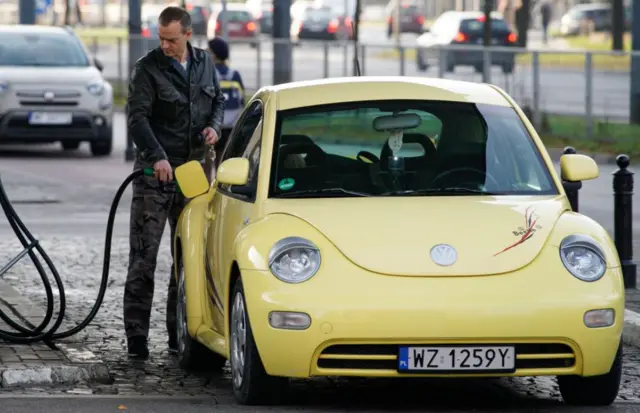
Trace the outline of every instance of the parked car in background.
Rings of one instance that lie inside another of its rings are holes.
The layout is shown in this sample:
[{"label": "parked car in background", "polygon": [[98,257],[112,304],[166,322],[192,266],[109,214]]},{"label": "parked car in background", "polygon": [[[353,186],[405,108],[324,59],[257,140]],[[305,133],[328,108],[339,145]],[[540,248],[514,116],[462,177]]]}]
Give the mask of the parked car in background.
[{"label": "parked car in background", "polygon": [[210,12],[209,8],[206,6],[196,6],[192,4],[187,4],[186,7],[191,17],[192,21],[193,34],[196,35],[203,36],[207,34],[208,23]]},{"label": "parked car in background", "polygon": [[292,21],[290,34],[293,41],[304,39],[331,40],[347,40],[352,38],[351,25],[351,20],[344,17],[340,11],[335,11],[329,7],[306,7],[300,16]]},{"label": "parked car in background", "polygon": [[[424,11],[419,5],[403,3],[400,5],[399,28],[399,33],[411,33],[422,34],[425,21]],[[387,35],[390,39],[395,31],[395,11],[393,8],[387,19]]]},{"label": "parked car in background", "polygon": [[[456,66],[473,66],[477,72],[483,72],[483,52],[479,50],[451,50],[441,53],[440,47],[459,45],[483,45],[485,16],[482,12],[464,12],[450,11],[442,14],[426,32],[417,39],[416,44],[417,49],[416,60],[418,70],[425,71],[430,67],[441,63],[439,58],[443,57],[446,71],[453,72]],[[516,46],[517,38],[500,13],[493,13],[491,17],[492,41],[492,46],[505,47]],[[515,53],[503,52],[491,52],[491,64],[501,66],[504,73],[511,73],[515,65]]]},{"label": "parked car in background", "polygon": [[560,31],[561,35],[566,36],[578,35],[583,32],[597,31],[595,32],[610,30],[612,25],[612,10],[610,4],[583,4],[572,7],[568,12],[563,15],[560,21]]},{"label": "parked car in background", "polygon": [[270,1],[269,3],[263,3],[262,8],[258,17],[257,17],[260,33],[267,34],[272,34],[273,30],[273,5]]},{"label": "parked car in background", "polygon": [[60,142],[64,150],[77,150],[82,142],[89,142],[92,155],[97,156],[107,156],[111,154],[113,146],[113,88],[102,75],[103,65],[97,58],[92,58],[81,40],[68,28],[39,25],[0,25],[0,143],[41,144]]},{"label": "parked car in background", "polygon": [[[240,39],[253,40],[257,38],[258,34],[258,28],[257,21],[249,10],[246,5],[235,3],[228,3],[226,12],[227,24],[227,34],[229,39]],[[222,6],[216,5],[209,19],[207,33],[207,37],[211,39],[222,34],[223,14]]]}]

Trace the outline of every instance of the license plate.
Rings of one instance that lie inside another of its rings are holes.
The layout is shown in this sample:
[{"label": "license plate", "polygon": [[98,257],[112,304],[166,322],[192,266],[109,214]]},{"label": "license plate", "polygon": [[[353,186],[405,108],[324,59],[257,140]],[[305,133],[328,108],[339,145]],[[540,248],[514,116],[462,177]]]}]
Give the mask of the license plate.
[{"label": "license plate", "polygon": [[318,32],[320,32],[324,30],[324,26],[320,25],[310,25],[308,29],[311,31]]},{"label": "license plate", "polygon": [[29,115],[29,124],[34,125],[67,125],[72,123],[72,113],[48,112],[30,112]]},{"label": "license plate", "polygon": [[402,372],[462,372],[467,371],[480,372],[484,371],[491,372],[515,372],[515,348],[511,346],[475,346],[463,347],[454,346],[450,347],[399,347],[398,370]]},{"label": "license plate", "polygon": [[228,27],[229,30],[238,31],[242,29],[242,25],[235,23],[230,23],[229,22]]}]

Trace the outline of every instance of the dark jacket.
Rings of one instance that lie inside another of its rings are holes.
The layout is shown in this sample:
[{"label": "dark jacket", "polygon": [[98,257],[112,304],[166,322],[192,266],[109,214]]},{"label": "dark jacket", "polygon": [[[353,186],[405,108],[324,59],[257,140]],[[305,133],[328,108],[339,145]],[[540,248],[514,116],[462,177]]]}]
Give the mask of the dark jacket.
[{"label": "dark jacket", "polygon": [[151,51],[137,61],[131,74],[127,104],[128,130],[138,150],[138,158],[144,165],[149,166],[161,159],[168,160],[172,166],[177,166],[191,160],[204,161],[206,149],[200,133],[208,126],[212,127],[220,137],[224,111],[224,99],[210,54],[189,44],[189,63],[186,74],[173,59],[165,56],[159,47]]}]

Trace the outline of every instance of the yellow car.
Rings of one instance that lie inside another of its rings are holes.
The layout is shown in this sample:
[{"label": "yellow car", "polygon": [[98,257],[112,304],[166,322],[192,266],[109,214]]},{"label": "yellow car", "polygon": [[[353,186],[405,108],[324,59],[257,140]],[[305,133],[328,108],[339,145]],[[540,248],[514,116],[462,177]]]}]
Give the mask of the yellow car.
[{"label": "yellow car", "polygon": [[561,394],[568,404],[607,405],[616,399],[621,378],[624,293],[619,258],[610,236],[596,221],[572,211],[561,182],[595,179],[600,171],[593,159],[582,155],[565,155],[560,159],[561,177],[531,124],[511,97],[492,85],[437,79],[401,77],[353,77],[265,86],[253,96],[234,129],[211,186],[197,161],[178,167],[175,175],[184,194],[191,199],[181,216],[174,243],[181,260],[177,262],[179,358],[183,366],[219,368],[229,359],[235,396],[240,404],[274,403],[285,392],[290,378],[329,376],[392,377],[434,377],[557,376]]}]

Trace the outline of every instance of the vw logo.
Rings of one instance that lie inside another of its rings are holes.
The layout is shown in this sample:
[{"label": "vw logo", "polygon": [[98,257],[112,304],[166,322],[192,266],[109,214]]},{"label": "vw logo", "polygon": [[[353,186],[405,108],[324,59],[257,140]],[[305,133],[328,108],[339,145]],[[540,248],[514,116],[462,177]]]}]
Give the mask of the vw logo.
[{"label": "vw logo", "polygon": [[55,94],[52,92],[48,91],[44,93],[44,96],[45,100],[50,101],[54,99],[55,98]]},{"label": "vw logo", "polygon": [[433,247],[430,252],[431,259],[438,265],[443,266],[449,266],[453,264],[457,261],[457,251],[452,246],[445,244],[438,244]]}]

